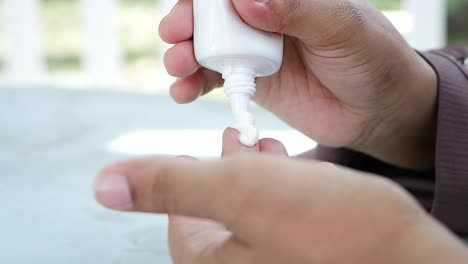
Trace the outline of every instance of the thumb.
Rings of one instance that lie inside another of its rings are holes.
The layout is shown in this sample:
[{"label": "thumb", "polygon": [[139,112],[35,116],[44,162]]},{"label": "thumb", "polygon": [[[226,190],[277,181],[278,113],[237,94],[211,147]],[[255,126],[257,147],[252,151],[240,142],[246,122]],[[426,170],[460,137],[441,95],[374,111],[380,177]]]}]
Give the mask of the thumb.
[{"label": "thumb", "polygon": [[308,44],[321,44],[313,42],[320,39],[334,40],[342,34],[352,34],[351,29],[359,29],[363,23],[364,19],[359,5],[363,5],[365,3],[355,3],[358,1],[340,0],[232,0],[237,11],[244,21],[253,27],[270,32],[278,32],[298,38],[303,41],[312,41]]}]

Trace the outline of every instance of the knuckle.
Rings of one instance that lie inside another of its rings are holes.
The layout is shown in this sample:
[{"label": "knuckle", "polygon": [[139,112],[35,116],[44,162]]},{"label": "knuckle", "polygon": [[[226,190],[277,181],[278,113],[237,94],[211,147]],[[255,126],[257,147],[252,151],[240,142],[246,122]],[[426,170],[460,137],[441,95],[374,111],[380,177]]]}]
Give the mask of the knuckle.
[{"label": "knuckle", "polygon": [[324,23],[328,25],[326,33],[323,40],[327,43],[332,43],[339,46],[342,42],[360,38],[366,26],[366,19],[363,10],[362,3],[357,3],[361,1],[349,0],[336,0],[331,3],[325,4],[321,8],[324,15]]},{"label": "knuckle", "polygon": [[340,1],[340,6],[339,13],[346,18],[347,22],[354,27],[361,27],[365,22],[364,16],[357,4],[352,1],[346,0],[342,1]]},{"label": "knuckle", "polygon": [[150,187],[150,192],[149,196],[147,209],[152,212],[161,213],[169,213],[173,207],[173,200],[171,197],[171,185],[170,183],[171,167],[167,165],[161,165],[155,174],[151,175],[152,179]]},{"label": "knuckle", "polygon": [[330,17],[334,24],[341,25],[337,27],[336,36],[335,34],[334,38],[340,38],[340,35],[346,39],[349,39],[353,36],[359,35],[358,33],[362,31],[366,24],[366,20],[362,11],[358,4],[354,1],[346,0],[341,0],[337,2],[335,10]]},{"label": "knuckle", "polygon": [[283,0],[283,4],[285,8],[285,14],[287,14],[292,17],[300,12],[301,9],[302,11],[303,1],[304,0],[292,0],[294,1],[288,0]]}]

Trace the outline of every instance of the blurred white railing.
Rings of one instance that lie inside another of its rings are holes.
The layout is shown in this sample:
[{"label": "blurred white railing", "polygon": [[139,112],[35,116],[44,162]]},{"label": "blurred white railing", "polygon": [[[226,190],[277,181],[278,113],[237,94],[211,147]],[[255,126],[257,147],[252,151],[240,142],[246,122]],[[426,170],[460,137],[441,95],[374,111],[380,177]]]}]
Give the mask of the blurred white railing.
[{"label": "blurred white railing", "polygon": [[83,56],[84,67],[90,79],[99,84],[111,84],[115,82],[116,77],[120,75],[122,62],[122,56],[118,31],[118,12],[118,0],[80,0],[81,18],[82,25],[85,36],[85,44]]},{"label": "blurred white railing", "polygon": [[9,80],[21,82],[26,79],[38,81],[42,81],[45,73],[45,68],[42,50],[41,49],[41,28],[42,28],[40,16],[40,0],[3,0],[4,17],[5,21],[0,23],[4,24],[4,28],[6,43],[5,52],[6,72],[6,76]]},{"label": "blurred white railing", "polygon": [[[3,0],[4,20],[0,22],[4,24],[6,36],[6,68],[1,79],[5,82],[17,84],[26,83],[44,83],[47,79],[47,71],[44,58],[41,35],[42,29],[40,14],[41,0]],[[84,62],[84,70],[89,83],[93,85],[106,85],[115,84],[121,73],[122,63],[122,55],[117,26],[117,11],[119,7],[119,0],[80,0],[80,7],[82,26],[86,39],[82,58]],[[445,0],[403,0],[405,9],[401,11],[386,12],[386,14],[398,29],[403,33],[410,44],[417,49],[424,50],[443,46],[445,42],[446,28],[446,8]],[[166,10],[173,6],[176,0],[161,0],[165,2],[162,8]]]}]

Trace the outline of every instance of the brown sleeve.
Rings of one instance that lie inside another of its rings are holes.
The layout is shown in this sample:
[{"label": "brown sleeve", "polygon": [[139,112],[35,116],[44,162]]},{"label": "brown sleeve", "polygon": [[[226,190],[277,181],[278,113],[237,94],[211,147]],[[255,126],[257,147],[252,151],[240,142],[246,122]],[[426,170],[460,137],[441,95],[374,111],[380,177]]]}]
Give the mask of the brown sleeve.
[{"label": "brown sleeve", "polygon": [[304,158],[313,158],[319,160],[330,162],[354,169],[384,176],[394,181],[402,186],[413,195],[428,212],[432,210],[435,187],[435,170],[431,169],[420,171],[400,168],[386,163],[367,155],[352,150],[340,148],[332,148],[323,146],[319,146],[314,151],[302,156]]},{"label": "brown sleeve", "polygon": [[421,54],[434,68],[438,76],[438,104],[436,158],[435,170],[421,171],[414,171],[395,167],[360,153],[345,149],[337,149],[319,146],[314,153],[306,156],[339,164],[360,170],[385,176],[397,182],[407,189],[435,217],[456,233],[467,235],[468,231],[468,65],[464,67],[464,62],[468,63],[468,48],[457,47],[427,52]]},{"label": "brown sleeve", "polygon": [[468,57],[468,47],[457,47],[423,53],[422,55],[432,66],[437,71],[439,88],[438,97],[437,139],[436,148],[436,182],[432,214],[451,229],[459,233],[468,234]]}]

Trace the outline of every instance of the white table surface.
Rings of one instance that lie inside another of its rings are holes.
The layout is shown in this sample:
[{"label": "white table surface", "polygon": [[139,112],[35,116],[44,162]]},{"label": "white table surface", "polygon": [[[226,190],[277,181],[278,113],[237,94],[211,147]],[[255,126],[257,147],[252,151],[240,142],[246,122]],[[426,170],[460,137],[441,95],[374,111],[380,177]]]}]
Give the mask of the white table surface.
[{"label": "white table surface", "polygon": [[[134,215],[112,212],[98,206],[93,199],[92,185],[95,174],[106,163],[129,156],[115,151],[110,147],[115,140],[133,131],[147,131],[203,129],[214,129],[210,133],[217,136],[213,143],[214,153],[219,153],[221,129],[229,123],[229,108],[223,103],[204,102],[188,106],[177,106],[166,96],[147,96],[124,93],[77,91],[46,89],[10,89],[0,88],[0,169],[0,202],[2,206],[0,221],[0,263],[17,264],[43,263],[48,264],[79,264],[156,263],[160,264],[171,263],[167,246],[167,217],[152,215]],[[265,112],[258,111],[258,119],[263,121],[261,126],[266,129],[285,129],[285,126]],[[197,155],[197,147],[181,146],[174,142],[181,154]],[[158,142],[153,142],[153,149],[141,154],[158,153]],[[127,142],[131,153],[135,155],[132,142]],[[120,146],[120,151],[124,153],[125,147]]]}]

